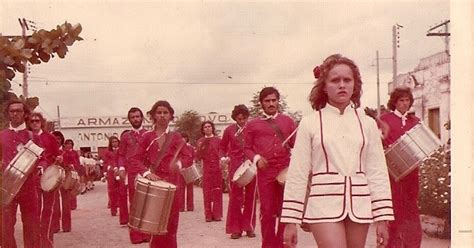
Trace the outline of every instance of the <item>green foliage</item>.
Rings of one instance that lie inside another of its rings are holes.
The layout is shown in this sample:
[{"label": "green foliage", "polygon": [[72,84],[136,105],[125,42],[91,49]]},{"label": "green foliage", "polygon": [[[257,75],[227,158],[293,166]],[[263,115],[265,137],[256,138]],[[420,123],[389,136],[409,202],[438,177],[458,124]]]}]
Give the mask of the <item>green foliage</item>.
[{"label": "green foliage", "polygon": [[198,112],[194,110],[187,110],[177,118],[176,122],[176,129],[177,131],[187,133],[190,141],[193,145],[197,139],[201,136],[200,129],[201,121],[200,116]]},{"label": "green foliage", "polygon": [[[419,201],[420,213],[437,217],[444,219],[446,224],[444,231],[441,235],[442,238],[450,238],[451,212],[451,156],[450,149],[445,146],[435,152],[422,163],[420,167],[420,192]],[[450,128],[449,124],[445,125],[445,127]]]}]

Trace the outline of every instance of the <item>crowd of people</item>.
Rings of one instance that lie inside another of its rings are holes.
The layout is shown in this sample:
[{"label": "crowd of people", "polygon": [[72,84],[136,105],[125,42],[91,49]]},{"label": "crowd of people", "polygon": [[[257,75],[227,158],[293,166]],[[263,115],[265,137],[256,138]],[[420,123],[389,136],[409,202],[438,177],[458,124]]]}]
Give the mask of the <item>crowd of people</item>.
[{"label": "crowd of people", "polygon": [[[313,71],[317,80],[309,95],[309,101],[314,111],[297,123],[291,117],[279,111],[280,93],[275,87],[265,87],[258,93],[263,115],[249,120],[250,112],[244,104],[237,104],[232,111],[232,118],[235,122],[224,130],[222,137],[216,136],[214,123],[205,120],[201,126],[202,138],[196,141],[196,148],[191,145],[187,134],[171,130],[169,125],[174,117],[174,109],[167,100],[156,101],[147,113],[153,124],[151,131],[143,128],[144,114],[140,108],[132,107],[127,114],[131,127],[118,137],[110,137],[107,151],[102,156],[102,163],[97,163],[88,152],[80,157],[71,139],[66,139],[58,130],[50,133],[44,130],[45,120],[41,113],[33,112],[20,100],[7,103],[5,114],[9,121],[9,127],[0,132],[3,171],[21,147],[31,139],[45,150],[37,162],[38,172],[31,173],[12,202],[2,207],[2,247],[15,247],[14,230],[18,205],[22,216],[25,247],[54,247],[53,234],[60,230],[60,218],[64,233],[71,231],[71,211],[77,207],[76,192],[61,187],[48,192],[38,186],[42,171],[53,165],[60,165],[67,173],[76,172],[84,188],[76,191],[81,194],[93,189],[95,180],[103,175],[107,185],[110,212],[112,216],[119,215],[119,225],[127,225],[132,220],[136,195],[141,194],[135,186],[136,180],[161,181],[177,186],[175,196],[171,201],[164,233],[152,234],[129,224],[129,237],[132,244],[149,242],[150,247],[178,247],[179,213],[185,211],[194,211],[193,194],[193,182],[185,182],[181,171],[198,163],[202,165],[203,222],[221,222],[224,217],[222,168],[226,165],[229,200],[224,233],[228,234],[230,239],[238,239],[245,235],[250,238],[256,237],[257,213],[260,221],[261,248],[297,247],[297,225],[312,234],[318,247],[364,247],[370,223],[376,225],[377,247],[421,247],[421,230],[417,205],[418,185],[418,170],[414,171],[400,181],[390,179],[383,151],[421,120],[408,112],[414,101],[410,89],[396,89],[392,94],[388,105],[391,111],[374,120],[364,114],[360,107],[362,91],[362,79],[357,65],[348,58],[336,54],[328,57]],[[247,162],[256,169],[255,177],[243,186],[234,181],[236,171]],[[283,183],[279,180],[283,175],[287,177]]]}]

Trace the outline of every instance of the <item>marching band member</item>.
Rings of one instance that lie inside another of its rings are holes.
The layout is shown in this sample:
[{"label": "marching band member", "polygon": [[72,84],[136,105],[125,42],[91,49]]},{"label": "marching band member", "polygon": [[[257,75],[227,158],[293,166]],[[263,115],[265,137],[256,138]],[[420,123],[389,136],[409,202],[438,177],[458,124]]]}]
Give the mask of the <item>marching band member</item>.
[{"label": "marching band member", "polygon": [[[422,233],[418,207],[419,181],[419,169],[417,168],[401,179],[397,183],[391,176],[390,179],[393,201],[393,205],[395,217],[395,221],[391,222],[389,226],[389,240],[388,247],[421,247]],[[400,138],[404,134],[420,122],[420,119],[413,114],[409,114],[408,111],[413,104],[414,100],[413,96],[409,88],[397,88],[391,93],[387,106],[391,111],[381,116],[381,120],[388,125],[388,134],[383,140],[384,147],[388,147]]]},{"label": "marching band member", "polygon": [[[31,173],[21,187],[18,193],[10,203],[2,207],[2,228],[1,247],[17,247],[14,235],[14,228],[16,223],[18,206],[20,207],[21,215],[21,219],[23,223],[23,239],[25,248],[34,247],[40,247],[40,222],[38,206],[38,198],[36,186],[37,177],[37,173]],[[29,140],[33,140],[37,143],[39,143],[38,137],[28,130],[25,121],[29,118],[30,110],[26,104],[19,100],[12,100],[7,103],[5,109],[5,116],[9,123],[8,127],[0,132],[0,141],[2,149],[2,172],[6,169],[15,156],[20,150],[21,146],[25,145]]]},{"label": "marching band member", "polygon": [[[187,184],[186,183],[183,176],[181,175],[182,176],[178,176],[178,183],[180,190],[176,193],[180,203],[180,212],[188,211],[192,211],[194,210],[193,191],[194,186],[194,182],[191,182]],[[188,134],[184,133],[180,134],[182,135],[186,142],[186,146],[182,148],[184,149],[188,149],[189,151],[192,155],[192,159],[194,160],[195,154],[195,149],[189,142],[189,138]]]},{"label": "marching band member", "polygon": [[205,220],[206,222],[217,221],[221,221],[223,214],[223,180],[220,166],[219,151],[220,138],[215,136],[215,125],[210,121],[204,121],[201,126],[201,132],[204,136],[197,141],[196,156],[198,160],[202,160],[202,170],[203,168],[202,185],[204,206]]},{"label": "marching band member", "polygon": [[361,248],[365,246],[366,238],[370,223],[375,222],[377,235],[377,247],[385,246],[388,240],[387,221],[393,220],[393,213],[387,167],[378,129],[376,123],[359,108],[362,84],[359,70],[353,61],[336,53],[328,57],[319,68],[319,73],[315,73],[317,80],[311,91],[309,98],[314,111],[302,119],[300,123],[286,181],[281,222],[286,223],[284,238],[285,247],[295,247],[297,243],[297,224],[307,223],[319,248],[340,247]]},{"label": "marching band member", "polygon": [[[135,191],[134,185],[135,179],[139,175],[140,168],[130,162],[132,156],[136,154],[138,147],[138,145],[142,139],[146,131],[142,126],[144,117],[143,113],[140,108],[132,107],[127,114],[127,118],[132,126],[131,130],[122,133],[120,139],[121,141],[119,145],[118,156],[118,169],[121,179],[119,182],[119,208],[128,208],[128,204],[132,202]],[[138,231],[134,229],[130,228],[129,233],[130,240],[132,244],[137,244],[150,241],[150,235]],[[127,222],[121,220],[120,224],[128,224],[128,215],[127,217]],[[128,189],[128,203],[127,201],[127,187]]]},{"label": "marching band member", "polygon": [[[28,120],[28,126],[33,133],[39,136],[39,144],[44,150],[42,156],[46,159],[39,163],[43,170],[57,162],[62,164],[62,158],[60,149],[55,137],[50,133],[44,130],[46,121],[41,113],[32,112]],[[59,188],[50,192],[43,191],[40,186],[38,189],[40,199],[42,199],[42,207],[40,207],[40,227],[41,247],[46,248],[53,247],[53,235],[54,233],[51,229],[52,218],[55,196],[58,193]]]},{"label": "marching band member", "polygon": [[[192,163],[192,154],[186,149],[181,149],[185,145],[184,140],[180,134],[169,130],[169,123],[174,117],[174,110],[168,102],[160,100],[155,103],[149,112],[151,119],[154,124],[153,129],[145,133],[140,141],[136,154],[130,159],[130,166],[134,166],[142,176],[151,181],[162,180],[177,185],[179,173],[179,169],[183,167],[189,167]],[[153,235],[150,243],[150,247],[163,247],[170,248],[177,247],[177,233],[179,217],[179,201],[177,197],[174,197],[168,222],[167,233],[162,235]],[[176,153],[177,162],[173,161]],[[161,158],[161,161],[156,161]]]},{"label": "marching band member", "polygon": [[[107,169],[107,190],[108,196],[110,203],[110,209],[112,217],[117,215],[117,209],[119,208],[118,201],[118,192],[119,182],[120,181],[116,180],[115,170],[118,170],[117,166],[118,160],[118,152],[117,152],[120,142],[118,138],[112,135],[109,139],[108,149],[104,153],[104,164]],[[125,210],[120,208],[120,214],[121,218],[125,217],[125,213],[121,213]],[[127,211],[127,216],[128,218],[128,208]]]},{"label": "marching band member", "polygon": [[[71,190],[67,190],[60,186],[59,194],[56,194],[55,206],[53,214],[52,226],[53,232],[59,232],[60,228],[60,220],[64,232],[70,232],[72,227],[71,212],[71,205],[72,201],[71,198],[74,197],[71,192]],[[74,149],[73,151],[74,143],[71,139],[65,139],[62,154],[64,167],[68,170],[73,170],[77,171],[78,175],[81,175],[81,171],[79,161],[79,154]],[[54,131],[52,135],[59,136],[60,131]]]},{"label": "marching band member", "polygon": [[[245,137],[245,141],[244,150],[247,158],[257,164],[257,187],[260,203],[260,214],[262,238],[262,247],[272,247],[270,248],[282,247],[283,237],[284,225],[278,222],[276,218],[280,216],[283,197],[283,186],[276,179],[279,173],[289,166],[290,158],[290,149],[294,143],[294,136],[288,139],[296,128],[295,122],[288,116],[278,111],[280,95],[277,89],[273,87],[264,87],[259,94],[259,100],[264,112],[262,117],[251,120],[246,126],[244,131]],[[286,139],[288,141],[283,144]]]},{"label": "marching band member", "polygon": [[225,159],[230,158],[228,179],[229,185],[229,199],[226,223],[226,233],[231,234],[230,239],[237,239],[241,237],[244,230],[248,237],[255,237],[256,211],[256,180],[254,179],[244,187],[242,187],[232,181],[236,171],[242,163],[246,160],[244,152],[244,135],[243,131],[247,123],[248,118],[250,114],[248,109],[244,104],[234,106],[231,117],[236,123],[227,127],[224,131],[220,147],[220,151],[223,156],[226,155]]}]

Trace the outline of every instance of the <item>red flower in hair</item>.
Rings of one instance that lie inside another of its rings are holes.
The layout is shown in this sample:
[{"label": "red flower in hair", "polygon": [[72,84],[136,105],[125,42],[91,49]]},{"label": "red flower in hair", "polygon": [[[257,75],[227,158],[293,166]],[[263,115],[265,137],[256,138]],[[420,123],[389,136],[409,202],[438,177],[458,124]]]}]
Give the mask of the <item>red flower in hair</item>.
[{"label": "red flower in hair", "polygon": [[321,75],[321,71],[319,66],[316,66],[313,70],[314,77],[317,79],[321,76],[320,73]]}]

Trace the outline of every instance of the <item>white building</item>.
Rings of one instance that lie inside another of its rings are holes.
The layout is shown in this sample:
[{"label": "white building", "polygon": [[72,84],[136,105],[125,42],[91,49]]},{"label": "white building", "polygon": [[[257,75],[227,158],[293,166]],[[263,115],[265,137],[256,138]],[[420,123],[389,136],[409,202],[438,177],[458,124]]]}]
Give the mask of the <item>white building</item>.
[{"label": "white building", "polygon": [[[72,139],[75,145],[75,149],[79,150],[90,151],[94,153],[98,153],[107,148],[108,144],[108,138],[112,136],[120,137],[120,136],[123,131],[131,129],[131,126],[126,116],[84,116],[82,117],[61,117],[60,122],[55,121],[55,129],[61,131],[64,135],[66,139]],[[234,122],[229,114],[221,114],[214,112],[210,112],[207,114],[200,116],[201,121],[211,121],[215,124],[216,130],[216,134],[220,136],[224,129],[229,125]],[[145,118],[143,125],[146,129],[150,129],[152,124],[150,120]],[[176,125],[173,121],[171,124],[171,130]]]},{"label": "white building", "polygon": [[433,130],[444,143],[449,139],[450,135],[449,131],[444,126],[450,119],[450,59],[447,53],[443,51],[422,59],[413,71],[397,75],[395,83],[390,82],[388,86],[389,95],[394,88],[402,86],[411,88],[414,96],[414,103],[411,111]]}]

